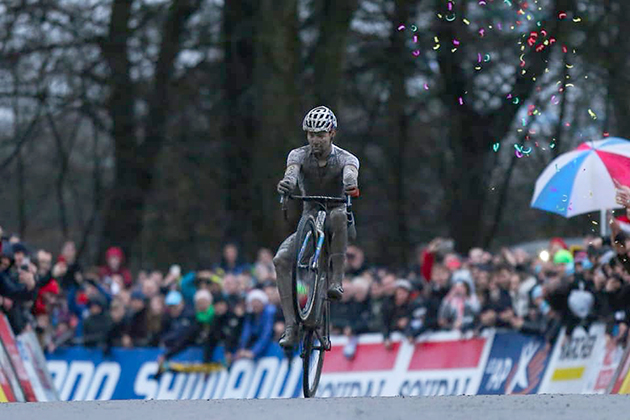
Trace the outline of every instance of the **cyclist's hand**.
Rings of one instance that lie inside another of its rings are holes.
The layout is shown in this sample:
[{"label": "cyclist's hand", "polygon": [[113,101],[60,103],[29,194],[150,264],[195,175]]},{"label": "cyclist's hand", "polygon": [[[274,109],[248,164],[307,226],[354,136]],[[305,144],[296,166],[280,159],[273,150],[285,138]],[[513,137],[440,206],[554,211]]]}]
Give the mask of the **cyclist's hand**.
[{"label": "cyclist's hand", "polygon": [[346,185],[344,188],[344,193],[348,195],[355,198],[359,196],[359,190],[357,186],[355,185]]},{"label": "cyclist's hand", "polygon": [[277,191],[281,194],[285,194],[284,195],[288,194],[292,191],[294,187],[294,183],[291,179],[285,178],[284,178],[278,183],[277,187]]}]

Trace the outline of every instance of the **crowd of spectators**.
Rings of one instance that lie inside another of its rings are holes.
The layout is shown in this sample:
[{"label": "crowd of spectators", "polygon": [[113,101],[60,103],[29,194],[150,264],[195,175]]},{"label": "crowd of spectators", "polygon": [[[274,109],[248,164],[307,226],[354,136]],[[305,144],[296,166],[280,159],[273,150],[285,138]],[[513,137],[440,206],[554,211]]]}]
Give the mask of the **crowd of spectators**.
[{"label": "crowd of spectators", "polygon": [[[402,270],[371,265],[358,245],[348,246],[343,300],[332,305],[331,323],[333,333],[349,337],[344,353],[350,359],[356,352],[357,335],[370,332],[382,333],[385,347],[392,347],[392,333],[399,332],[412,341],[427,331],[454,330],[476,335],[486,328],[505,328],[543,336],[552,343],[562,327],[588,329],[594,321],[605,321],[609,340],[626,345],[630,321],[630,220],[624,216],[610,219],[611,237],[587,236],[581,244],[570,247],[560,238],[553,238],[543,252],[530,255],[522,249],[503,248],[496,254],[474,247],[465,256],[455,253],[453,240],[438,238],[419,248],[413,266]],[[257,358],[283,333],[284,326],[271,250],[260,249],[254,262],[243,262],[236,244],[225,244],[220,262],[206,269],[183,272],[178,265],[172,265],[166,273],[156,270],[143,270],[133,273],[127,269],[123,250],[118,247],[108,248],[102,267],[83,267],[78,260],[75,243],[65,242],[56,258],[46,250],[33,251],[15,235],[3,237],[0,253],[0,310],[6,314],[16,334],[28,329],[36,331],[46,351],[53,352],[60,346],[77,345],[102,348],[106,352],[115,347],[161,346],[165,349],[162,361],[192,345],[202,346],[206,362],[212,357],[218,345],[222,345],[228,363],[236,358]]]}]

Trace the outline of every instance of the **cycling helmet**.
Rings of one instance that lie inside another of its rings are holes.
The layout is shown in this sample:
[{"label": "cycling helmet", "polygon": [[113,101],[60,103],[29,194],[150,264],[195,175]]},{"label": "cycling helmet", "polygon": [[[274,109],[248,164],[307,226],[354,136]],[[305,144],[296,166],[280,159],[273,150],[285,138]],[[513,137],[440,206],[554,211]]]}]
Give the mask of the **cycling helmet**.
[{"label": "cycling helmet", "polygon": [[309,111],[303,121],[303,130],[311,132],[327,132],[337,128],[337,119],[333,112],[325,106],[319,106]]}]

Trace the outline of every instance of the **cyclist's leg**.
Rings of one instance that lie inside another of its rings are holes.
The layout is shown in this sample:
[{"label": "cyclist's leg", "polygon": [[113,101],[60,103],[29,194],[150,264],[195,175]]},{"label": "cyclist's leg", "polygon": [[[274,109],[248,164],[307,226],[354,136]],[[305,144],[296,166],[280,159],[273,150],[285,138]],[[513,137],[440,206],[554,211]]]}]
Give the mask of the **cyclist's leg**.
[{"label": "cyclist's leg", "polygon": [[[295,244],[296,232],[285,240],[280,246],[273,260],[275,266],[277,279],[277,286],[279,291],[281,302],[281,306],[285,321],[285,336],[288,328],[295,331],[296,320],[294,311],[292,285],[292,272],[293,258],[295,258]],[[289,331],[294,336],[289,338],[295,338],[295,332]],[[291,344],[291,340],[286,344]]]},{"label": "cyclist's leg", "polygon": [[340,299],[343,292],[341,285],[344,272],[345,256],[348,241],[347,222],[346,212],[344,207],[339,207],[330,211],[327,221],[331,239],[329,246],[330,261],[332,266],[330,282],[328,293],[329,298],[334,299]]}]

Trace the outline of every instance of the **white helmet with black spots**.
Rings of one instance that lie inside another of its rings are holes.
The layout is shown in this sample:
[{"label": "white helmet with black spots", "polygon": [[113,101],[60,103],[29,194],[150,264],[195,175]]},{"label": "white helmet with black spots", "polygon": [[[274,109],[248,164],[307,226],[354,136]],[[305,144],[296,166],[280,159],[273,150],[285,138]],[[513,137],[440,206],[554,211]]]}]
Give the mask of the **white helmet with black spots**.
[{"label": "white helmet with black spots", "polygon": [[308,112],[303,121],[303,130],[309,132],[328,132],[337,128],[337,120],[332,110],[325,106],[318,106]]}]

